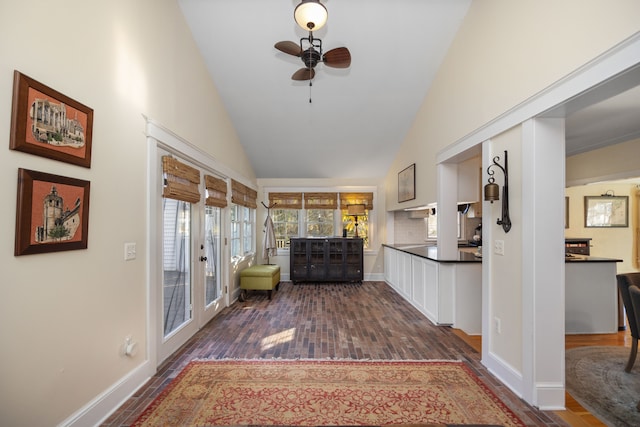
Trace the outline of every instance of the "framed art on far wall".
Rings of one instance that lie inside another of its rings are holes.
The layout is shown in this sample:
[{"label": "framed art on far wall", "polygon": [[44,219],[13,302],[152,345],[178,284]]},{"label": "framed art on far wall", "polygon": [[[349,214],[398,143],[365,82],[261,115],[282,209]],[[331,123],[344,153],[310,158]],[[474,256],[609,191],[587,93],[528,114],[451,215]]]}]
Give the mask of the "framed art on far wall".
[{"label": "framed art on far wall", "polygon": [[18,183],[16,217],[15,247],[14,256],[72,250],[87,248],[88,232],[90,182],[88,181],[19,168],[18,173]]},{"label": "framed art on far wall", "polygon": [[415,199],[416,196],[415,191],[415,163],[398,173],[398,202],[403,202]]},{"label": "framed art on far wall", "polygon": [[93,110],[77,101],[15,70],[14,78],[10,141],[10,149],[28,153],[89,168],[91,164]]},{"label": "framed art on far wall", "polygon": [[604,195],[602,196],[584,196],[585,220],[585,227],[590,228],[604,228],[625,227],[629,227],[628,215],[629,212],[628,203],[629,196],[622,196]]}]

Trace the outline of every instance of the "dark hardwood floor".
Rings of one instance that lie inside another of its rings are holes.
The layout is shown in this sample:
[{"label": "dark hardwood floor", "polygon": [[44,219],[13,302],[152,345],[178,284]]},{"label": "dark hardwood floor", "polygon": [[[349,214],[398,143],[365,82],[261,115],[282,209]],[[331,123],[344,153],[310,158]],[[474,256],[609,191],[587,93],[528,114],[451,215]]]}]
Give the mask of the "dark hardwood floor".
[{"label": "dark hardwood floor", "polygon": [[[529,426],[601,425],[582,408],[568,400],[569,410],[552,412],[540,411],[526,404],[492,376],[480,363],[480,337],[468,337],[460,331],[447,327],[435,326],[384,282],[365,282],[361,284],[293,284],[284,281],[270,302],[265,293],[253,292],[245,302],[237,302],[225,309],[202,329],[179,350],[161,365],[156,375],[139,390],[106,421],[103,426],[129,426],[190,360],[197,359],[242,358],[322,359],[327,358],[402,360],[444,359],[465,361],[486,384],[498,396]],[[624,333],[603,337],[609,345],[626,345]],[[577,345],[595,345],[592,337]]]}]

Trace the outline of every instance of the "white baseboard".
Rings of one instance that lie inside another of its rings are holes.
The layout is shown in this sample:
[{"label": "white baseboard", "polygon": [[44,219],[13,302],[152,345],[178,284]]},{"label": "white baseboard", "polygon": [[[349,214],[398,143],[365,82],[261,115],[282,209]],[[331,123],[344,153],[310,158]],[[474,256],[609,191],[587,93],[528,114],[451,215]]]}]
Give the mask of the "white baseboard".
[{"label": "white baseboard", "polygon": [[[561,383],[538,383],[536,386],[537,402],[536,406],[541,410],[548,411],[565,410],[565,386]],[[558,402],[562,402],[562,404],[558,404]]]},{"label": "white baseboard", "polygon": [[148,360],[135,369],[100,395],[59,424],[60,427],[81,427],[98,426],[103,422],[154,375],[155,371]]},{"label": "white baseboard", "polygon": [[488,358],[482,358],[482,364],[496,377],[506,386],[519,397],[523,398],[521,391],[523,388],[523,378],[522,373],[515,370],[501,358],[494,353],[488,352]]},{"label": "white baseboard", "polygon": [[543,411],[565,410],[565,387],[563,383],[536,383],[531,402],[524,395],[524,379],[522,374],[514,369],[502,359],[493,353],[489,353],[488,358],[482,360],[483,365],[506,386],[520,398],[521,398],[531,405]]}]

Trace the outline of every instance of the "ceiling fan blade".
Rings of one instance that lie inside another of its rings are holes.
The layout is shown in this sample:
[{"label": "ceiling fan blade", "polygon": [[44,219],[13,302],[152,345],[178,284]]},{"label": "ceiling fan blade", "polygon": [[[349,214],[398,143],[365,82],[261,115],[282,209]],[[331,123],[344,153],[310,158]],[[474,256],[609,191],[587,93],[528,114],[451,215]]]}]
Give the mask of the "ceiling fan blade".
[{"label": "ceiling fan blade", "polygon": [[275,44],[275,48],[287,54],[288,54],[300,57],[302,53],[302,50],[299,44],[291,41],[280,41]]},{"label": "ceiling fan blade", "polygon": [[314,78],[315,74],[315,73],[314,69],[306,68],[301,68],[293,74],[291,78],[294,80],[302,81],[306,80],[310,80]]},{"label": "ceiling fan blade", "polygon": [[340,47],[327,51],[323,56],[323,62],[328,66],[336,68],[349,68],[351,61],[351,56],[349,50],[345,47]]}]

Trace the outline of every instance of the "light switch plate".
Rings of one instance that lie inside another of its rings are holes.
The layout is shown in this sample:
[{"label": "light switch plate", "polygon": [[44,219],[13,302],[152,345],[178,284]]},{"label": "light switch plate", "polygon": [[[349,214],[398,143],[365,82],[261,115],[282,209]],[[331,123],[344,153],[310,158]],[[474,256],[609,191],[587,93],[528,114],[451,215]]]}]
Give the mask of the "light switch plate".
[{"label": "light switch plate", "polygon": [[494,253],[498,255],[504,255],[504,241],[502,240],[495,240],[494,243]]},{"label": "light switch plate", "polygon": [[136,258],[136,243],[134,242],[129,242],[124,244],[124,261],[133,260]]}]

